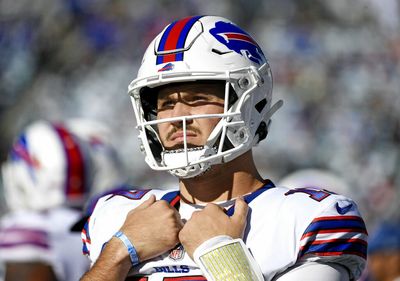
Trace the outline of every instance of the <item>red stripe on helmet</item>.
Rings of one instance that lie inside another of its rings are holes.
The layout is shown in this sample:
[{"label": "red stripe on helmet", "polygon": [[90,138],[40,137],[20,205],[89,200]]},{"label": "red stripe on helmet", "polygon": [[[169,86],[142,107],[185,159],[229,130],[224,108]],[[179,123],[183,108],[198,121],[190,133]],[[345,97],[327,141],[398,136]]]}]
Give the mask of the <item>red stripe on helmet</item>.
[{"label": "red stripe on helmet", "polygon": [[229,39],[234,39],[244,41],[251,43],[255,45],[257,45],[257,43],[249,36],[245,34],[235,33],[225,33],[226,37]]},{"label": "red stripe on helmet", "polygon": [[[165,43],[164,50],[165,51],[175,50],[177,48],[178,42],[180,35],[186,24],[192,17],[188,17],[186,18],[181,20],[175,23],[171,30]],[[163,55],[163,61],[164,63],[171,62],[176,60],[176,54],[169,54],[167,55]]]},{"label": "red stripe on helmet", "polygon": [[67,197],[72,199],[83,195],[85,191],[85,176],[83,156],[79,146],[74,137],[68,130],[63,127],[59,125],[54,125],[55,129],[59,135],[64,149],[67,161],[67,165],[66,170],[67,174],[66,177],[65,190]]}]

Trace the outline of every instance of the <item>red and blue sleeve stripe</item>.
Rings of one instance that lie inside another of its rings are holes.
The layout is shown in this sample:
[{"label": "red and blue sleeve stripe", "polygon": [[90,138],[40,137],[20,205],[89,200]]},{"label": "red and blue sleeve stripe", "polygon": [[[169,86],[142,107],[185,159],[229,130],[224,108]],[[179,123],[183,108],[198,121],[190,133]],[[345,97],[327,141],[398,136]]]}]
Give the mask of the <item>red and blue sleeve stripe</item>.
[{"label": "red and blue sleeve stripe", "polygon": [[345,232],[343,231],[352,232],[358,232],[367,233],[364,221],[358,216],[334,216],[330,217],[322,217],[314,219],[310,225],[306,229],[302,237],[308,236],[328,231],[329,232]]},{"label": "red and blue sleeve stripe", "polygon": [[300,248],[299,257],[300,258],[306,255],[329,256],[336,256],[347,254],[356,255],[366,259],[367,251],[367,231],[364,223],[361,217],[355,216],[335,216],[331,217],[321,217],[314,220],[305,231],[301,239],[303,246]]},{"label": "red and blue sleeve stripe", "polygon": [[[162,36],[159,44],[157,50],[157,58],[156,63],[157,65],[169,62],[176,61],[183,61],[183,51],[176,51],[184,48],[186,39],[191,29],[195,23],[202,16],[194,16],[192,17],[188,17],[178,21],[173,22],[167,27]],[[165,54],[159,54],[161,53],[167,53]]]},{"label": "red and blue sleeve stripe", "polygon": [[82,247],[82,251],[84,255],[90,255],[90,251],[88,247],[91,243],[91,241],[89,231],[89,227],[90,217],[85,224],[84,228],[82,230],[81,236],[83,245]]}]

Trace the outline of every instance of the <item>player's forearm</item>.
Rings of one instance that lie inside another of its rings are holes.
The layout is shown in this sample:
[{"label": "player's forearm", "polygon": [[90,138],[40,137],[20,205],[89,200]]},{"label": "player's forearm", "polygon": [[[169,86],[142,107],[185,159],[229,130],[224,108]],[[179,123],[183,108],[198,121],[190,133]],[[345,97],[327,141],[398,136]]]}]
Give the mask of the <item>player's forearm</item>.
[{"label": "player's forearm", "polygon": [[105,281],[107,280],[124,281],[131,267],[131,262],[128,254],[125,248],[121,246],[120,242],[116,238],[112,238],[106,245],[98,259],[88,272],[84,274],[80,280],[83,281]]},{"label": "player's forearm", "polygon": [[307,262],[307,263],[296,265],[289,269],[285,272],[278,276],[273,279],[273,281],[291,281],[304,280],[315,281],[323,279],[325,281],[349,281],[350,279],[348,270],[342,265],[337,264],[333,263],[329,263]]}]

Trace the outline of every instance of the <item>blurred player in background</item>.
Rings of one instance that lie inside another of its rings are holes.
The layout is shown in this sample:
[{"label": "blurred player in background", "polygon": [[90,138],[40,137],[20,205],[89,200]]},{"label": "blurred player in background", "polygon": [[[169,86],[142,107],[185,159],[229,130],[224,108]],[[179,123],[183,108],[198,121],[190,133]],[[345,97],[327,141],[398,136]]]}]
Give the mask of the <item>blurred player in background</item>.
[{"label": "blurred player in background", "polygon": [[281,179],[278,183],[279,186],[284,186],[290,188],[307,188],[324,189],[336,193],[344,195],[349,197],[354,198],[354,194],[352,194],[350,186],[345,180],[331,171],[323,169],[313,168],[306,169],[297,170],[287,175]]},{"label": "blurred player in background", "polygon": [[136,79],[129,86],[138,127],[142,151],[149,166],[157,171],[168,171],[179,179],[179,188],[172,190],[133,190],[107,195],[99,200],[82,234],[85,250],[94,264],[81,280],[147,280],[151,281],[172,280],[216,280],[220,281],[241,280],[318,280],[333,281],[357,279],[366,265],[367,235],[364,223],[354,202],[348,198],[319,189],[291,189],[275,186],[270,180],[262,178],[255,165],[251,149],[266,137],[271,117],[283,102],[272,103],[272,76],[270,67],[260,47],[252,37],[228,19],[214,16],[194,16],[175,21],[166,27],[152,42],[146,51]]},{"label": "blurred player in background", "polygon": [[0,262],[5,263],[5,280],[76,281],[87,269],[88,263],[81,253],[81,241],[79,233],[74,233],[69,230],[81,218],[83,205],[90,195],[124,183],[121,164],[114,148],[111,143],[108,128],[98,122],[82,119],[75,119],[60,123],[54,123],[43,121],[37,121],[27,126],[14,142],[7,161],[2,164],[2,177],[8,212],[0,219]]}]

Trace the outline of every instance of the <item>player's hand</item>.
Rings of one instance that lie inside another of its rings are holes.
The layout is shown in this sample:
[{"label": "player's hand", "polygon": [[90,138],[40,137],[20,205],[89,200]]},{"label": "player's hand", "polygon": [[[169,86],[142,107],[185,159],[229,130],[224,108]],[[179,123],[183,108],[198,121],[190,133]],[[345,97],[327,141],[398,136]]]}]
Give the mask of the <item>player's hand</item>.
[{"label": "player's hand", "polygon": [[204,242],[213,237],[220,235],[226,235],[235,238],[242,238],[244,230],[246,226],[248,209],[248,204],[241,198],[237,198],[235,205],[235,212],[231,217],[227,216],[224,209],[216,204],[210,203],[202,210],[194,212],[190,218],[179,233],[179,239],[188,254],[193,258],[193,253],[197,247],[201,245]]},{"label": "player's hand", "polygon": [[178,234],[183,226],[183,224],[179,214],[176,209],[169,205],[166,201],[162,200],[156,201],[155,196],[151,194],[151,197],[136,208],[129,212],[121,230],[129,239],[136,249],[140,261],[144,261],[160,255],[171,249],[179,243]]}]

